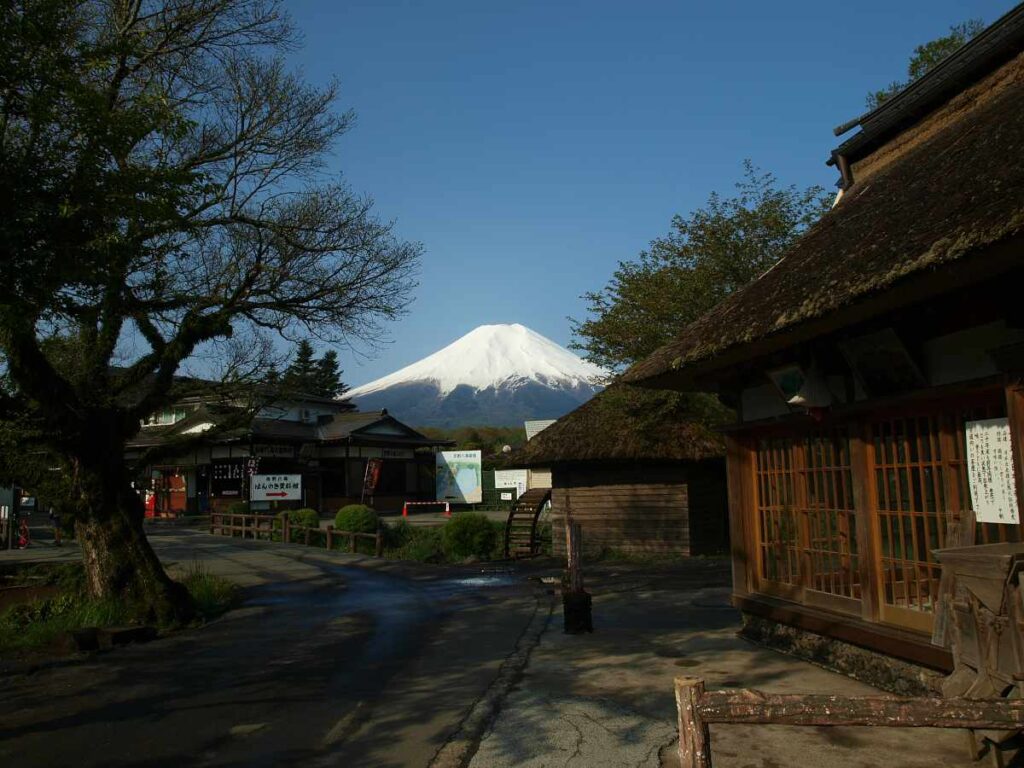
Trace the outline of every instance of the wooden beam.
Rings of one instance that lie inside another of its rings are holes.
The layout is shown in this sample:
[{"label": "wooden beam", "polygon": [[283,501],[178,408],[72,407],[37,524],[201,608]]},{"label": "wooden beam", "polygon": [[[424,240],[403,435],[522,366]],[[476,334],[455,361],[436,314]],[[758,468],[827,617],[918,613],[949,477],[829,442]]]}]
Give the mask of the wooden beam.
[{"label": "wooden beam", "polygon": [[977,699],[930,697],[852,697],[810,694],[770,694],[755,690],[741,690],[706,691],[696,704],[697,714],[705,723],[764,724],[802,726],[847,726],[914,727],[999,730],[1016,730],[1024,728],[1024,699]]},{"label": "wooden beam", "polygon": [[752,689],[705,691],[703,680],[696,678],[676,678],[675,689],[679,729],[679,755],[682,768],[712,768],[709,723],[833,727],[837,726],[914,727],[1014,731],[1024,729],[1024,699],[976,699],[929,697],[849,697],[813,694],[768,694]]},{"label": "wooden beam", "polygon": [[705,695],[703,680],[696,678],[675,678],[675,692],[678,716],[679,738],[679,751],[681,768],[711,768],[710,735],[709,729],[700,712],[700,703]]}]

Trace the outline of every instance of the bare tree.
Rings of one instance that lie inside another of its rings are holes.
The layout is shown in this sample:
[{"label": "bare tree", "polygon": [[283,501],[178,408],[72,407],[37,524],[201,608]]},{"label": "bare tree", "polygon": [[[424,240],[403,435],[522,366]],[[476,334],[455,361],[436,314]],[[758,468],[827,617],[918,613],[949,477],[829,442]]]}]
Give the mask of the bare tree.
[{"label": "bare tree", "polygon": [[224,350],[226,341],[251,352],[267,334],[344,343],[378,338],[381,323],[401,314],[410,298],[421,248],[395,238],[390,225],[372,216],[371,203],[325,173],[326,155],[352,122],[352,114],[335,112],[336,84],[316,89],[288,70],[283,58],[299,42],[279,2],[272,0],[13,0],[0,13],[0,340],[6,384],[0,397],[0,416],[14,432],[50,451],[68,472],[68,501],[83,549],[89,587],[94,595],[120,596],[165,621],[188,616],[188,597],[168,579],[142,533],[142,504],[131,486],[133,468],[123,462],[124,446],[146,416],[171,400],[176,371],[197,353]]}]

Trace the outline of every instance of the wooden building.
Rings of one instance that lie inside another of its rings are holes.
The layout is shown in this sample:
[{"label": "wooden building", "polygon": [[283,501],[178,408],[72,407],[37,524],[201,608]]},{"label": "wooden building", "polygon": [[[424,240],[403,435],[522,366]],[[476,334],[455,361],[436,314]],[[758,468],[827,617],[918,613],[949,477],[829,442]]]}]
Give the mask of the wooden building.
[{"label": "wooden building", "polygon": [[1024,6],[1018,7],[897,96],[837,132],[861,128],[834,150],[830,161],[841,173],[841,197],[771,270],[686,328],[677,339],[628,371],[624,380],[649,387],[713,391],[739,412],[738,422],[726,433],[735,604],[753,621],[768,620],[942,670],[950,667],[949,651],[931,641],[940,589],[939,547],[1019,540],[1024,425],[1024,100]]},{"label": "wooden building", "polygon": [[688,555],[726,550],[727,528],[724,453],[722,438],[706,425],[695,420],[687,406],[691,398],[614,385],[554,423],[532,438],[511,460],[517,466],[551,468],[553,548],[556,554],[565,554],[564,526],[566,510],[571,509],[572,519],[582,525],[584,550],[593,554],[609,548],[626,552]]},{"label": "wooden building", "polygon": [[247,500],[249,474],[298,474],[302,476],[302,500],[295,502],[252,502],[255,509],[311,507],[330,515],[343,505],[360,502],[367,460],[382,459],[381,474],[373,495],[365,500],[380,510],[400,510],[404,502],[434,499],[434,452],[449,442],[428,438],[390,416],[386,410],[360,413],[333,399],[303,396],[262,408],[254,417],[239,419],[238,409],[198,399],[186,400],[151,418],[129,444],[127,459],[139,459],[148,448],[180,444],[186,446],[150,464],[137,484],[146,495],[153,514],[160,516],[221,511],[234,502]]}]

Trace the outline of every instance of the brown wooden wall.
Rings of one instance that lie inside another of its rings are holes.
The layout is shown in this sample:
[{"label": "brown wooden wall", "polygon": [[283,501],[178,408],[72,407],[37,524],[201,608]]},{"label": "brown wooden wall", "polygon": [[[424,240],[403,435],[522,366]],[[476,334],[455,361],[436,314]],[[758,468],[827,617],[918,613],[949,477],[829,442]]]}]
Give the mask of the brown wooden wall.
[{"label": "brown wooden wall", "polygon": [[556,556],[565,554],[564,517],[567,500],[571,503],[573,519],[582,525],[584,552],[593,555],[611,549],[636,554],[688,554],[725,549],[727,532],[724,461],[665,465],[632,464],[555,466],[553,473],[552,510],[553,549]]}]

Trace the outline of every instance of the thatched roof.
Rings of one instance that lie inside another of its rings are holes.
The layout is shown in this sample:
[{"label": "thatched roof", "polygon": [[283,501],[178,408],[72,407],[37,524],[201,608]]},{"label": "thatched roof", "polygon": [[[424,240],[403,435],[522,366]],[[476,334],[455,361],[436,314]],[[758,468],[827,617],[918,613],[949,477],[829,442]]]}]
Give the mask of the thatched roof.
[{"label": "thatched roof", "polygon": [[545,429],[510,457],[509,466],[544,466],[566,462],[632,460],[655,461],[676,461],[699,460],[724,456],[724,444],[721,436],[713,430],[713,425],[730,421],[732,414],[710,395],[651,391],[620,384],[614,384]]},{"label": "thatched roof", "polygon": [[897,288],[905,298],[922,289],[930,275],[962,265],[973,274],[991,246],[1024,233],[1024,70],[1024,53],[998,73],[1001,88],[957,120],[928,137],[864,180],[856,180],[838,204],[808,231],[772,269],[684,329],[679,337],[627,371],[623,381],[653,385],[674,380],[686,383],[699,366],[714,368],[748,359],[771,348],[783,346],[798,334],[809,338],[829,323],[847,322],[838,311],[880,312]]}]

